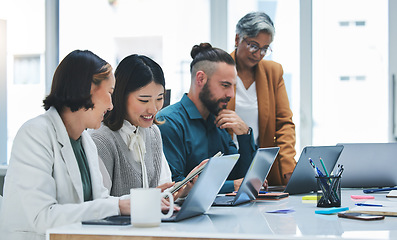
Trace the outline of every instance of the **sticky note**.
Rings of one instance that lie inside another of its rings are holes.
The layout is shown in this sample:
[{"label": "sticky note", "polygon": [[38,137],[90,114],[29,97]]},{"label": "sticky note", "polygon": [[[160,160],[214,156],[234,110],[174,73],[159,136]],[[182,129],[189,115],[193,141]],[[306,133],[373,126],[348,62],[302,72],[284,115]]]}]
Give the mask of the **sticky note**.
[{"label": "sticky note", "polygon": [[280,209],[271,211],[267,211],[267,213],[277,213],[281,214],[279,213],[284,214],[294,212],[296,211],[294,210],[289,208],[287,209]]},{"label": "sticky note", "polygon": [[316,210],[315,213],[318,214],[327,214],[327,215],[336,213],[349,210],[349,208],[347,207],[333,207],[331,208],[319,210]]},{"label": "sticky note", "polygon": [[354,199],[374,199],[374,196],[368,195],[351,195],[351,198]]},{"label": "sticky note", "polygon": [[307,196],[303,196],[302,199],[303,200],[317,200],[317,195],[305,195]]}]

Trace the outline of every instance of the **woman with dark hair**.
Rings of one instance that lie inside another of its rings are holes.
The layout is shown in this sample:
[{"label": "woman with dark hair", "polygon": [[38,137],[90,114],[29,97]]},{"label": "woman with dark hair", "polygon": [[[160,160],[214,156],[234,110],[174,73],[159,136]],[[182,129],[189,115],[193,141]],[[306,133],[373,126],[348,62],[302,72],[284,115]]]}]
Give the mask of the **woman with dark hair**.
[{"label": "woman with dark hair", "polygon": [[145,56],[135,54],[126,57],[119,64],[115,72],[116,84],[113,96],[114,109],[107,114],[100,129],[91,132],[91,136],[96,144],[100,158],[107,170],[102,170],[105,182],[112,196],[121,196],[129,193],[131,188],[149,188],[158,187],[164,190],[172,186],[171,173],[163,151],[161,135],[157,126],[156,115],[163,105],[165,90],[165,81],[162,69],[156,62]]},{"label": "woman with dark hair", "polygon": [[295,126],[292,120],[293,115],[291,110],[283,77],[283,69],[281,65],[273,61],[263,60],[263,58],[271,53],[270,45],[274,39],[275,29],[273,23],[269,16],[263,12],[251,12],[242,17],[236,25],[235,50],[230,54],[235,59],[237,71],[236,94],[228,105],[228,109],[235,110],[238,115],[251,127],[254,135],[256,144],[260,147],[280,147],[280,151],[272,166],[271,170],[267,178],[270,185],[286,185],[288,182],[296,164],[294,157],[296,153],[295,148]]},{"label": "woman with dark hair", "polygon": [[28,121],[20,128],[14,140],[4,188],[4,196],[0,216],[0,236],[5,239],[45,239],[45,233],[48,228],[93,219],[97,219],[120,214],[130,214],[130,201],[108,196],[108,190],[104,187],[98,164],[98,154],[94,143],[85,129],[90,128],[99,128],[105,113],[113,108],[111,96],[114,89],[115,81],[112,71],[112,67],[105,61],[89,51],[75,50],[67,55],[58,66],[54,74],[51,91],[44,101],[44,107],[47,111],[42,115]]}]

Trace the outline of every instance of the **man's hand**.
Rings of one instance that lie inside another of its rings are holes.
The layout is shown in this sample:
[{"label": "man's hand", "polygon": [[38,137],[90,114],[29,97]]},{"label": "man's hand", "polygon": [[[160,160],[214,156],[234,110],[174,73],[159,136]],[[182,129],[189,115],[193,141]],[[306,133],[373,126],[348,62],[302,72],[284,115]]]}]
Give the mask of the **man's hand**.
[{"label": "man's hand", "polygon": [[244,178],[242,178],[234,180],[234,191],[236,191],[236,193],[239,189],[241,185]]},{"label": "man's hand", "polygon": [[291,177],[292,173],[291,171],[290,173],[288,173],[284,174],[284,178],[286,179],[286,183],[288,183]]},{"label": "man's hand", "polygon": [[264,182],[263,184],[264,185],[262,185],[266,192],[268,189],[268,182],[266,178]]},{"label": "man's hand", "polygon": [[248,134],[249,130],[249,128],[246,124],[234,111],[228,109],[224,109],[219,112],[219,113],[215,120],[215,125],[221,129],[230,128],[237,135],[239,135]]}]

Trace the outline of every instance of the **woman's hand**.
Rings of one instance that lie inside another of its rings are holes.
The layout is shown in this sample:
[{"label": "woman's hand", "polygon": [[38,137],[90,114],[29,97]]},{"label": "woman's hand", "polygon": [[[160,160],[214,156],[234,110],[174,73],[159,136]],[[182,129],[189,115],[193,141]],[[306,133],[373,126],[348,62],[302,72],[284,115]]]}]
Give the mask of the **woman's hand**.
[{"label": "woman's hand", "polygon": [[194,183],[198,177],[197,175],[196,177],[195,177],[189,182],[178,190],[178,191],[173,194],[174,199],[177,200],[175,199],[186,197],[190,191],[194,184]]},{"label": "woman's hand", "polygon": [[[130,215],[130,199],[121,199],[119,200],[119,204],[120,214],[123,215]],[[170,210],[169,209],[170,204],[168,200],[164,198],[162,198],[161,201],[161,210],[164,211]],[[179,211],[180,209],[181,208],[175,205],[174,206],[174,211]]]},{"label": "woman's hand", "polygon": [[165,183],[161,185],[160,185],[156,187],[161,189],[161,192],[165,192],[163,191],[173,186],[174,184],[175,186],[175,182],[168,182],[170,183]]},{"label": "woman's hand", "polygon": [[119,200],[119,204],[120,214],[123,215],[130,215],[130,199],[121,199]]},{"label": "woman's hand", "polygon": [[[184,186],[181,189],[174,193],[174,199],[180,198],[182,197],[186,197],[191,189],[194,185],[194,184],[197,180],[198,179],[198,175],[197,175]],[[188,176],[192,174],[209,161],[209,159],[205,159],[207,160],[204,160],[198,165],[193,169],[191,171],[188,175]]]},{"label": "woman's hand", "polygon": [[[161,206],[161,210],[164,212],[168,211],[170,206],[169,198],[165,199],[166,198],[162,198]],[[174,203],[174,211],[179,211],[180,209],[180,207],[175,205]]]}]

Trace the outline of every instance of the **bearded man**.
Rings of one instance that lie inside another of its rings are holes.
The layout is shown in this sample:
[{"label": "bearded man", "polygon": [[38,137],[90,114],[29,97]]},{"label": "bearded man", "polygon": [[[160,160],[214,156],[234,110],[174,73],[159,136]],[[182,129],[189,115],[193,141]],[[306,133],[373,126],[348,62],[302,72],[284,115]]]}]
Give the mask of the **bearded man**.
[{"label": "bearded man", "polygon": [[[202,43],[193,47],[191,53],[193,60],[190,65],[191,83],[189,92],[183,96],[180,101],[161,110],[157,115],[158,120],[163,121],[160,127],[163,143],[163,149],[171,170],[173,181],[178,182],[184,179],[190,171],[202,161],[211,157],[220,151],[226,155],[239,153],[240,157],[220,192],[224,193],[237,191],[249,167],[257,149],[251,129],[233,110],[226,109],[228,103],[233,96],[234,98],[237,73],[234,60],[228,53],[218,48],[214,48],[208,43]],[[239,147],[236,146],[226,128],[236,134]]]}]

